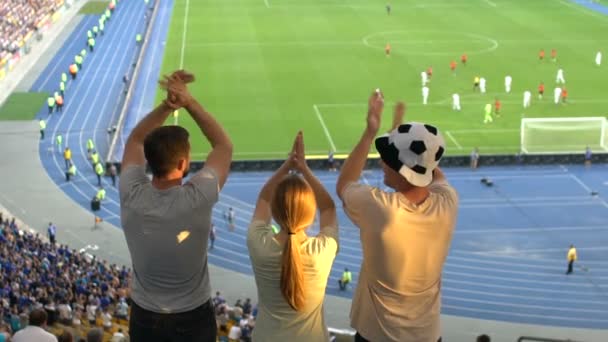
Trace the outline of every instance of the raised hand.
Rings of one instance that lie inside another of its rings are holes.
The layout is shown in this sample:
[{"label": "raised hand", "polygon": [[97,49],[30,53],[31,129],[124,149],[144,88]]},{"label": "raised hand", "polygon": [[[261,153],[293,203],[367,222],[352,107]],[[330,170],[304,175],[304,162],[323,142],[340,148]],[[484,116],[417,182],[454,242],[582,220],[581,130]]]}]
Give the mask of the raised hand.
[{"label": "raised hand", "polygon": [[195,81],[195,78],[193,74],[184,70],[177,70],[171,75],[176,76],[180,79],[180,80],[186,84],[191,83]]},{"label": "raised hand", "polygon": [[397,102],[394,109],[393,120],[391,128],[391,130],[395,129],[401,125],[407,109],[407,107],[405,103],[401,101]]},{"label": "raised hand", "polygon": [[302,172],[308,168],[306,161],[305,149],[304,144],[303,138],[303,134],[300,130],[295,138],[294,142],[290,156],[291,163],[291,167],[297,171]]},{"label": "raised hand", "polygon": [[382,93],[377,89],[370,96],[368,102],[367,125],[366,132],[369,134],[374,135],[378,132],[381,122],[381,118],[383,110],[384,105],[384,101]]},{"label": "raised hand", "polygon": [[164,76],[162,80],[159,83],[162,89],[167,90],[167,96],[164,103],[173,109],[177,109],[188,106],[193,100],[193,98],[187,89],[186,82],[181,79],[182,78],[178,75],[182,75],[186,80],[190,80],[190,82],[194,79],[193,75],[186,73],[179,73],[182,71],[176,72],[169,76]]}]

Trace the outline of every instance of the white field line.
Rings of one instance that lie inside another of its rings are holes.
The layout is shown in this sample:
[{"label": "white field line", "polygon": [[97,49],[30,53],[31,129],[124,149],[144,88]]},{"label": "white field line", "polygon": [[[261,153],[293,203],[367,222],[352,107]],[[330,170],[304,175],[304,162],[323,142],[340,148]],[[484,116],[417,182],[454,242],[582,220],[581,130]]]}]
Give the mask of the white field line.
[{"label": "white field line", "polygon": [[185,50],[186,42],[187,28],[189,9],[190,4],[190,0],[186,0],[185,12],[184,17],[184,23],[182,33],[182,40],[180,56],[180,64],[179,69],[183,69],[184,63]]},{"label": "white field line", "polygon": [[450,131],[446,131],[446,134],[450,139],[457,147],[458,149],[462,150],[463,148],[454,137],[451,133]]},{"label": "white field line", "polygon": [[592,192],[591,188],[588,187],[580,178],[573,174],[569,174],[569,176],[583,188],[587,193],[591,193]]},{"label": "white field line", "polygon": [[[583,188],[586,192],[590,194],[593,190],[582,181],[579,177],[574,174],[569,174],[570,177]],[[600,203],[605,207],[608,208],[608,204],[604,199],[597,197],[598,198]]]},{"label": "white field line", "polygon": [[337,149],[335,145],[327,127],[324,121],[321,113],[319,109],[316,104],[312,106],[320,123],[329,142],[331,148],[334,153]]},{"label": "white field line", "polygon": [[490,6],[493,7],[497,7],[497,4],[490,0],[481,0]]},{"label": "white field line", "polygon": [[270,8],[270,5],[268,0],[264,0],[265,6],[268,8]]}]

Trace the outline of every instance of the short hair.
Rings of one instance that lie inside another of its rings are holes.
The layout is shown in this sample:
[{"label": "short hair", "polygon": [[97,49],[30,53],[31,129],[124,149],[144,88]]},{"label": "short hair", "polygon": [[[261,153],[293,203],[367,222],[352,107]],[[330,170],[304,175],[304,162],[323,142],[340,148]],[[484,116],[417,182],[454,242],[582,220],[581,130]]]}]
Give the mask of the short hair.
[{"label": "short hair", "polygon": [[103,342],[103,331],[99,328],[93,328],[87,333],[87,337],[86,341],[89,342]]},{"label": "short hair", "polygon": [[485,334],[484,334],[477,336],[477,342],[491,342],[491,340],[489,336]]},{"label": "short hair", "polygon": [[187,130],[180,126],[163,126],[155,129],[146,136],[144,140],[144,154],[153,175],[157,177],[162,177],[166,175],[177,166],[178,161],[183,158],[187,158],[190,150],[189,138],[189,134]]},{"label": "short hair", "polygon": [[45,310],[41,309],[36,309],[32,311],[31,311],[29,315],[29,325],[37,326],[39,327],[43,325],[47,322],[47,314]]},{"label": "short hair", "polygon": [[73,336],[70,331],[66,330],[64,330],[61,335],[58,336],[58,342],[73,342]]}]

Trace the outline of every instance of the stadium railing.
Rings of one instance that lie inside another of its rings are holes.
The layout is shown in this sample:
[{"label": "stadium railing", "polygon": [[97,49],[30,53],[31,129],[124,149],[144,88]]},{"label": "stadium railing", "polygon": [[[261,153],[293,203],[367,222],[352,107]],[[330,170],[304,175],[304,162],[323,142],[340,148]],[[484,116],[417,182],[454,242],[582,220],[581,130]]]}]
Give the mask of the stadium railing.
[{"label": "stadium railing", "polygon": [[563,340],[564,339],[556,339],[546,338],[536,337],[524,336],[520,336],[517,341],[520,342],[528,341],[543,342],[581,342],[579,341],[567,339]]},{"label": "stadium railing", "polygon": [[142,64],[142,60],[149,44],[149,37],[156,21],[157,13],[159,6],[160,0],[155,0],[150,18],[143,36],[143,43],[135,63],[135,67],[131,76],[131,80],[129,82],[127,91],[118,120],[115,126],[116,128],[113,133],[112,139],[108,151],[106,159],[106,169],[113,163],[117,164],[118,161],[113,158],[117,144],[119,140],[124,124],[124,119],[127,113],[131,99],[135,91],[135,87],[139,74],[140,68]]}]

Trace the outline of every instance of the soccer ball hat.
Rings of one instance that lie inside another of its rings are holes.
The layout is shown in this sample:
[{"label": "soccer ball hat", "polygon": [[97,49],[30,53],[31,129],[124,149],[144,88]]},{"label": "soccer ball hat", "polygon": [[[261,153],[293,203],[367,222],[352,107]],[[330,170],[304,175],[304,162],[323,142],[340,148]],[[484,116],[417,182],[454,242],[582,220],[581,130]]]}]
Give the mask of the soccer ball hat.
[{"label": "soccer ball hat", "polygon": [[383,162],[404,177],[411,184],[415,186],[422,187],[428,186],[432,182],[433,176],[433,170],[438,166],[439,162],[445,151],[445,140],[436,127],[426,124],[411,122],[412,123],[403,124],[389,133],[375,139],[375,146]]}]

